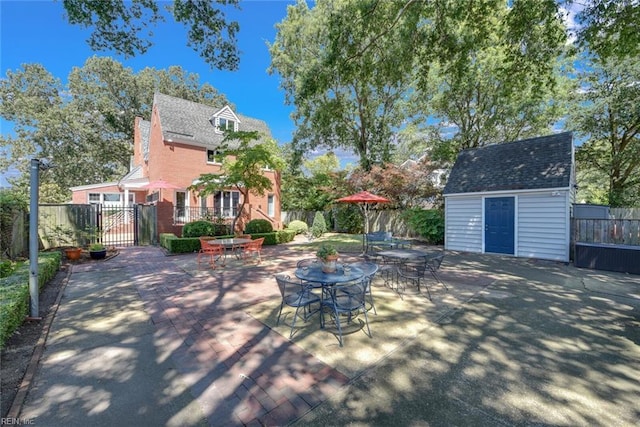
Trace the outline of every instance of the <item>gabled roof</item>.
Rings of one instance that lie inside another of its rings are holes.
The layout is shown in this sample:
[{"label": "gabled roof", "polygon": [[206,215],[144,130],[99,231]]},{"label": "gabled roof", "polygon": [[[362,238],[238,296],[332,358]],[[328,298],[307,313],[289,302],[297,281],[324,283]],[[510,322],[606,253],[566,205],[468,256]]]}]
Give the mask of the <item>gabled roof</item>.
[{"label": "gabled roof", "polygon": [[[154,96],[154,105],[159,115],[165,141],[172,141],[183,144],[215,148],[219,146],[224,138],[223,133],[217,133],[210,119],[220,113],[226,107],[218,108],[162,94],[157,92]],[[268,138],[272,137],[270,131],[264,121],[248,117],[235,113],[239,121],[239,131],[257,131]]]},{"label": "gabled roof", "polygon": [[571,184],[573,161],[573,144],[571,131],[552,135],[470,149],[460,152],[447,181],[443,194],[454,194],[514,190],[560,188],[569,188]]}]

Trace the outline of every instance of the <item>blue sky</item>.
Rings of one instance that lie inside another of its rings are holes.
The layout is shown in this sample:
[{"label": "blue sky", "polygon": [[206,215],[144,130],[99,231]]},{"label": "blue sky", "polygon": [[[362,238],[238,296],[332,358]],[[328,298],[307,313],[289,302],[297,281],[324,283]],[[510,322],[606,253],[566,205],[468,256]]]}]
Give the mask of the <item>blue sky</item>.
[{"label": "blue sky", "polygon": [[[284,104],[284,94],[279,88],[279,79],[277,75],[269,76],[266,71],[271,62],[266,43],[273,42],[276,32],[275,25],[286,17],[287,5],[294,2],[282,0],[264,0],[242,1],[239,10],[232,8],[226,9],[228,18],[238,20],[240,27],[238,47],[242,52],[239,72],[212,70],[186,43],[186,30],[181,25],[173,23],[170,18],[153,29],[154,35],[154,45],[146,54],[128,59],[108,51],[92,52],[86,43],[90,30],[68,24],[63,16],[64,12],[62,1],[14,1],[0,0],[0,63],[3,78],[8,70],[17,70],[25,63],[40,63],[50,72],[64,82],[73,67],[82,67],[87,59],[93,55],[113,57],[136,72],[146,67],[165,69],[172,65],[178,65],[188,72],[199,74],[201,83],[208,82],[235,104],[239,113],[264,120],[269,126],[275,139],[280,143],[290,142],[294,126],[289,117],[292,108]],[[0,122],[1,132],[5,135],[9,130],[10,124]],[[7,185],[3,176],[0,180],[0,186]]]}]

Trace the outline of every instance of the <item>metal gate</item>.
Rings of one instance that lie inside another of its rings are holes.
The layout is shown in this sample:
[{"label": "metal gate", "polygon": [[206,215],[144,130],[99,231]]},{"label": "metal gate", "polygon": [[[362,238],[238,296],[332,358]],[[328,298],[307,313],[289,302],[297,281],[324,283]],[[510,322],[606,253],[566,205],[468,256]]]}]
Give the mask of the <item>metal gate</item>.
[{"label": "metal gate", "polygon": [[[126,246],[149,245],[157,244],[157,215],[156,206],[151,205],[134,205],[127,207],[106,206],[99,204],[72,204],[56,205],[44,204],[39,206],[40,215],[39,222],[39,231],[43,244],[47,247],[71,244],[78,246],[85,246],[91,243],[98,242],[110,246]],[[61,242],[59,238],[61,234],[67,235],[66,242]]]},{"label": "metal gate", "polygon": [[96,240],[108,246],[131,246],[155,244],[156,217],[155,212],[155,206],[135,205],[128,207],[120,207],[97,205],[93,205],[95,208]]}]

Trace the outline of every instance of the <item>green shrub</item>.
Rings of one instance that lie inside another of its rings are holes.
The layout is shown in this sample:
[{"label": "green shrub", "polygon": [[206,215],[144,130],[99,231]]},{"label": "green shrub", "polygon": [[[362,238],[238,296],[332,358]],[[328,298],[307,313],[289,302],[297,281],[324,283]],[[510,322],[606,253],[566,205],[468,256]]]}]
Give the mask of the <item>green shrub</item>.
[{"label": "green shrub", "polygon": [[254,240],[263,237],[265,238],[263,245],[277,245],[278,243],[278,232],[277,232],[271,231],[273,232],[263,233],[251,233],[253,241]]},{"label": "green shrub", "polygon": [[269,233],[273,231],[272,224],[268,220],[262,219],[253,219],[246,224],[245,231],[246,234],[251,234],[251,235],[263,233]]},{"label": "green shrub", "polygon": [[286,230],[281,230],[276,232],[276,239],[278,244],[283,243],[292,242],[294,238],[297,233],[293,230],[289,229],[284,229]]},{"label": "green shrub", "polygon": [[[19,264],[14,272],[9,276],[0,279],[0,348],[4,347],[5,342],[22,323],[28,314],[29,304],[29,260]],[[38,258],[38,285],[40,289],[55,276],[60,267],[62,255],[58,250],[53,252],[39,253]]]},{"label": "green shrub", "polygon": [[182,231],[182,237],[190,237],[211,236],[215,236],[215,228],[213,223],[209,221],[199,220],[185,224]]},{"label": "green shrub", "polygon": [[300,234],[304,233],[308,231],[308,225],[303,221],[299,220],[295,220],[293,221],[292,221],[288,224],[287,229],[290,230],[295,231],[296,234]]},{"label": "green shrub", "polygon": [[364,220],[362,212],[358,206],[351,204],[341,206],[336,209],[336,224],[339,230],[345,232],[353,234],[358,234],[363,233],[364,225]]},{"label": "green shrub", "polygon": [[176,239],[177,237],[175,234],[171,233],[160,233],[159,238],[159,242],[160,246],[168,249],[169,245],[168,241],[172,239]]},{"label": "green shrub", "polygon": [[444,241],[444,231],[445,229],[444,214],[442,210],[433,209],[429,210],[425,210],[418,208],[412,208],[404,212],[402,216],[409,228],[423,237],[430,243],[435,244],[442,244]]},{"label": "green shrub", "polygon": [[0,261],[0,278],[3,277],[7,277],[12,274],[15,269],[17,264],[14,262],[10,260],[4,260]]},{"label": "green shrub", "polygon": [[178,238],[172,239],[167,242],[168,243],[167,250],[171,253],[175,254],[180,253],[191,253],[196,252],[200,250],[201,246],[199,238],[193,237],[187,238]]},{"label": "green shrub", "polygon": [[319,237],[323,235],[323,234],[327,232],[327,227],[325,219],[323,214],[318,210],[315,214],[313,223],[311,228],[311,232],[314,237]]}]

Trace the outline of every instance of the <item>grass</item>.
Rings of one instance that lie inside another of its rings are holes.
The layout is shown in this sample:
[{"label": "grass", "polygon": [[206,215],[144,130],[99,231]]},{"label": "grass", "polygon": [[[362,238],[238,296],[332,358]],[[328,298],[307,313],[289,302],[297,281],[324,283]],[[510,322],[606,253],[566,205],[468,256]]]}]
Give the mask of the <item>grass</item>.
[{"label": "grass", "polygon": [[322,237],[314,239],[309,242],[296,245],[300,250],[309,251],[314,251],[324,244],[330,244],[337,248],[339,253],[362,253],[362,234],[331,233],[325,233]]}]

